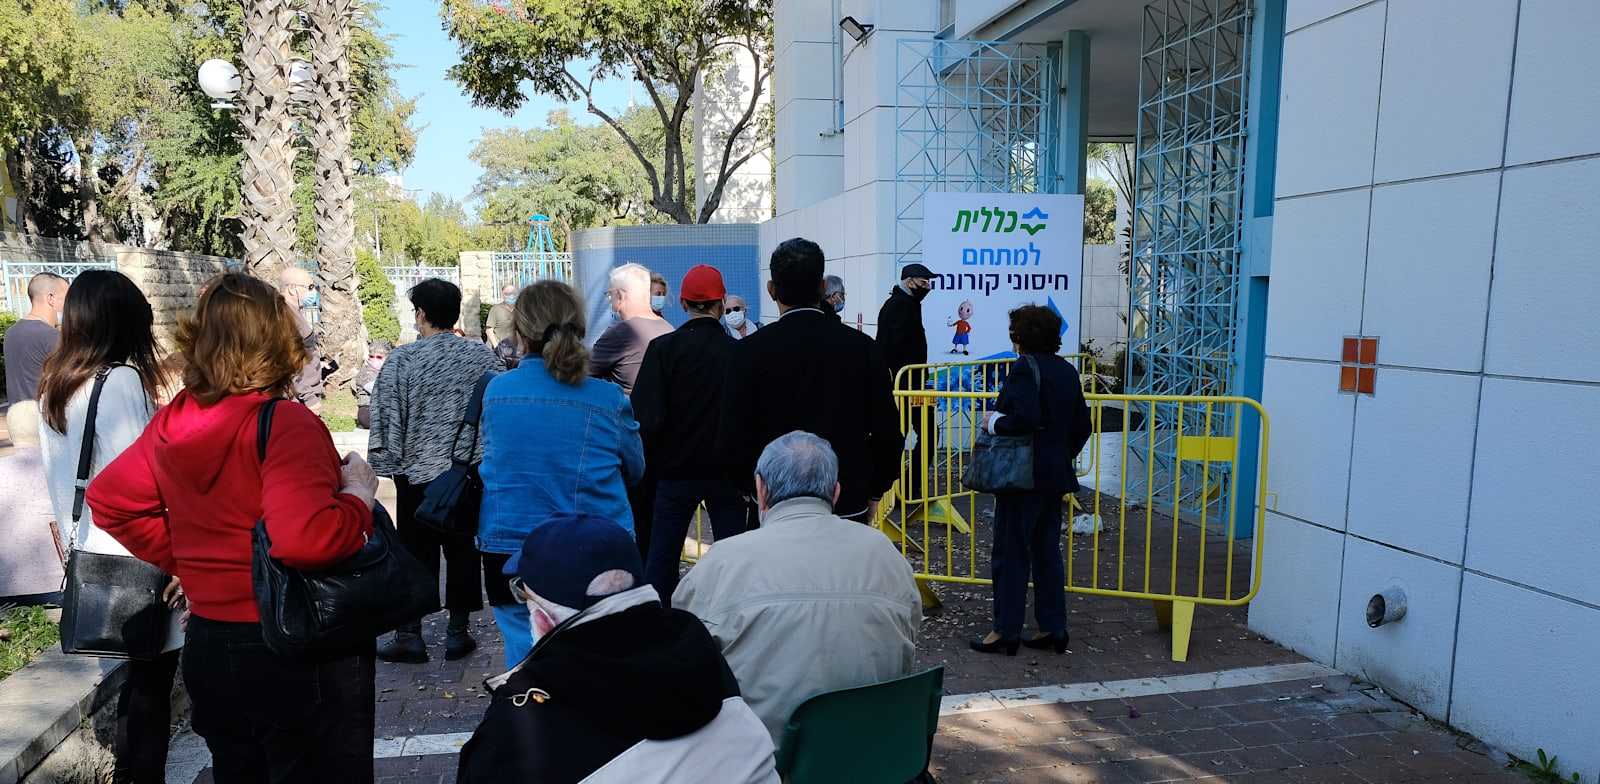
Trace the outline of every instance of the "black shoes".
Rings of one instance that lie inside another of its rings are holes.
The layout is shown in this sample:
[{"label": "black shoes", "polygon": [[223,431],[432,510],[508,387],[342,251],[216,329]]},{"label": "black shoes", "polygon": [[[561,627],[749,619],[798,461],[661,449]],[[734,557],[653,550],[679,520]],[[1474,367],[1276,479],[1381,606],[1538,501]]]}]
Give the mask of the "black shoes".
[{"label": "black shoes", "polygon": [[450,661],[458,660],[465,657],[477,648],[477,644],[466,628],[460,629],[447,629],[445,641],[445,660]]},{"label": "black shoes", "polygon": [[1043,634],[1022,641],[1022,645],[1032,649],[1052,649],[1058,654],[1065,653],[1070,636],[1067,632],[1063,632],[1059,635],[1055,634]]},{"label": "black shoes", "polygon": [[1015,656],[1021,642],[1020,638],[1008,638],[1000,637],[991,642],[987,642],[983,637],[969,638],[969,644],[973,650],[986,653],[997,653],[1003,651],[1009,656]]},{"label": "black shoes", "polygon": [[396,631],[389,642],[379,645],[376,650],[376,658],[387,662],[404,663],[426,663],[429,658],[420,632]]}]

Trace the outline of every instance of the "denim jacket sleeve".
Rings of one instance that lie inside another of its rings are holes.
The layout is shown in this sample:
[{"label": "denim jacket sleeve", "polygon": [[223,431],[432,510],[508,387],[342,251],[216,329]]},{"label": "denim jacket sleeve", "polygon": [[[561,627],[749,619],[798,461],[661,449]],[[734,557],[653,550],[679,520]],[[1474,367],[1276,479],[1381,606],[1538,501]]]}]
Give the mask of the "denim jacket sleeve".
[{"label": "denim jacket sleeve", "polygon": [[618,417],[619,421],[619,450],[621,455],[624,480],[630,487],[634,485],[642,478],[645,468],[645,460],[638,422],[634,417],[632,406],[627,398],[623,397]]}]

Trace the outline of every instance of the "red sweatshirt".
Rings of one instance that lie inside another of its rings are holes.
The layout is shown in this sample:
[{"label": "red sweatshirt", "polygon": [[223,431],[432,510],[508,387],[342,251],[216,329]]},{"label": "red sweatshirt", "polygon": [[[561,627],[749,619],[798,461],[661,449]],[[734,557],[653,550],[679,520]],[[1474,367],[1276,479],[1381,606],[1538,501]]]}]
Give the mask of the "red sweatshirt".
[{"label": "red sweatshirt", "polygon": [[305,407],[288,401],[277,405],[264,463],[257,458],[257,412],[267,398],[259,394],[229,396],[210,406],[202,406],[184,391],[158,412],[139,439],[91,481],[86,500],[98,525],[137,556],[180,578],[193,612],[212,621],[259,622],[251,579],[251,531],[258,519],[265,519],[273,545],[272,555],[291,567],[310,570],[329,567],[359,550],[372,529],[372,513],[357,496],[341,493],[341,461],[323,422]]}]

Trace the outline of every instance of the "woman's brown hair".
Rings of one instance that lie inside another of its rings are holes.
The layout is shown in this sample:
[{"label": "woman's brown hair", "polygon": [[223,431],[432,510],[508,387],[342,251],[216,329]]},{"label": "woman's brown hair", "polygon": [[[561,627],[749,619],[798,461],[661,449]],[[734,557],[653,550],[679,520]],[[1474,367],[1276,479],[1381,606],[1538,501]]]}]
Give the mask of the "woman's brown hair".
[{"label": "woman's brown hair", "polygon": [[174,337],[185,362],[184,381],[190,395],[203,405],[210,405],[229,395],[260,392],[272,397],[289,397],[295,377],[309,360],[291,309],[274,288],[261,280],[242,274],[230,272],[207,281],[193,316],[181,319]]},{"label": "woman's brown hair", "polygon": [[88,270],[78,275],[68,290],[63,307],[60,343],[45,361],[39,382],[40,404],[45,423],[55,432],[65,434],[67,430],[67,407],[76,392],[95,377],[100,368],[112,364],[127,364],[137,372],[152,408],[160,398],[167,375],[153,335],[153,310],[143,294],[131,280],[121,273],[107,270]]},{"label": "woman's brown hair", "polygon": [[582,343],[585,333],[583,304],[571,286],[555,281],[539,281],[524,288],[517,297],[515,307],[514,330],[522,339],[528,354],[542,356],[546,372],[559,381],[572,386],[580,386],[588,375],[589,351]]},{"label": "woman's brown hair", "polygon": [[1061,335],[1063,322],[1060,316],[1048,307],[1033,305],[1025,305],[1010,311],[1009,336],[1022,353],[1056,353],[1061,348]]}]

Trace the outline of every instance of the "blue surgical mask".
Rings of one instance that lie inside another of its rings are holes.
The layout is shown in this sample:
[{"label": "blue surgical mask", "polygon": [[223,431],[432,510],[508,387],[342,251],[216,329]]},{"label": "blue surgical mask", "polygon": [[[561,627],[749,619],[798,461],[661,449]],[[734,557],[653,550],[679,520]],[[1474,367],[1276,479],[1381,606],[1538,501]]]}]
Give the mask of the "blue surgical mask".
[{"label": "blue surgical mask", "polygon": [[516,300],[516,294],[505,295],[504,303],[508,305],[514,305]]},{"label": "blue surgical mask", "polygon": [[845,307],[846,300],[841,299],[839,303],[833,306],[834,313],[841,313]]},{"label": "blue surgical mask", "polygon": [[310,290],[301,298],[300,305],[303,308],[313,308],[318,307],[319,301],[319,296],[317,290]]},{"label": "blue surgical mask", "polygon": [[652,311],[659,313],[663,312],[667,305],[667,297],[664,295],[653,295],[650,299]]}]

